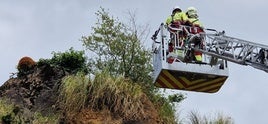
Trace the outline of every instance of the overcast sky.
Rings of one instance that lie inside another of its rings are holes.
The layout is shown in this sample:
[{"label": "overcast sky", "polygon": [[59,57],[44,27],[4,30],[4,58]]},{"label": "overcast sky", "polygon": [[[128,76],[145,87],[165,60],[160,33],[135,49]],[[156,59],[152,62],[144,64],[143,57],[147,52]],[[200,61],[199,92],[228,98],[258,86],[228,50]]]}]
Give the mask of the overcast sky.
[{"label": "overcast sky", "polygon": [[[180,6],[184,11],[190,6],[195,6],[198,10],[200,18],[205,27],[225,30],[227,35],[251,41],[268,45],[267,33],[268,25],[268,1],[262,0],[175,0],[95,0],[37,0],[0,0],[0,42],[1,40],[0,51],[1,62],[0,66],[1,84],[8,80],[11,72],[16,72],[16,66],[20,58],[24,56],[29,56],[37,61],[41,58],[52,58],[51,51],[65,51],[72,47],[78,50],[83,49],[80,37],[87,35],[91,32],[91,27],[96,21],[96,17],[94,13],[101,7],[109,9],[110,14],[124,21],[126,16],[126,11],[135,11],[139,23],[149,23],[152,34],[158,27],[160,23],[165,21],[166,17],[170,14],[173,7]],[[187,94],[187,99],[180,104],[179,110],[182,116],[186,116],[192,110],[197,110],[202,114],[211,115],[217,112],[221,112],[234,118],[236,124],[261,124],[268,123],[267,113],[268,111],[268,74],[262,71],[250,67],[229,63],[229,77],[221,89],[217,93],[213,94],[190,92],[182,92]],[[171,91],[175,94],[183,91]],[[153,41],[148,40],[149,44]]]}]

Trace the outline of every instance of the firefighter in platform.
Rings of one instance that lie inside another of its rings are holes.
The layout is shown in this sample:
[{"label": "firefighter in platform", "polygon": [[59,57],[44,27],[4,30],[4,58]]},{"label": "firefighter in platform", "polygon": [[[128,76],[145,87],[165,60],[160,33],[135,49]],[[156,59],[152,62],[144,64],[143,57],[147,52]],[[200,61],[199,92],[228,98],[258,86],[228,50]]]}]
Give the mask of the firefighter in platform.
[{"label": "firefighter in platform", "polygon": [[186,14],[188,18],[188,19],[192,25],[193,26],[194,26],[198,27],[203,28],[203,26],[198,17],[199,17],[197,13],[197,9],[194,7],[189,7],[186,12]]},{"label": "firefighter in platform", "polygon": [[[166,21],[166,25],[169,27],[176,28],[180,28],[180,25],[184,25],[188,23],[189,23],[188,17],[187,17],[186,13],[182,11],[182,10],[179,6],[175,6],[172,11],[171,15],[167,17]],[[180,47],[184,45],[185,33],[180,31],[171,29],[169,28],[170,34],[170,38],[171,40],[169,44],[168,43],[169,51],[167,52],[172,53],[168,55],[170,55],[174,56],[177,51],[174,47]],[[171,54],[173,53],[173,55]],[[177,58],[176,56],[175,58]]]},{"label": "firefighter in platform", "polygon": [[[190,33],[194,34],[198,34],[199,33],[204,32],[202,23],[200,21],[198,17],[197,10],[195,7],[189,7],[186,12],[186,14],[188,18],[188,19],[192,25],[192,27],[190,29]],[[195,60],[198,62],[202,62],[202,53],[198,51],[194,51]],[[196,39],[194,42],[194,47],[202,48],[203,44],[203,39]]]},{"label": "firefighter in platform", "polygon": [[171,23],[171,25],[176,27],[177,26],[182,25],[180,24],[185,24],[188,20],[188,19],[187,15],[183,12],[182,11],[179,6],[177,6],[173,8],[172,13],[166,20],[166,25],[170,25]]}]

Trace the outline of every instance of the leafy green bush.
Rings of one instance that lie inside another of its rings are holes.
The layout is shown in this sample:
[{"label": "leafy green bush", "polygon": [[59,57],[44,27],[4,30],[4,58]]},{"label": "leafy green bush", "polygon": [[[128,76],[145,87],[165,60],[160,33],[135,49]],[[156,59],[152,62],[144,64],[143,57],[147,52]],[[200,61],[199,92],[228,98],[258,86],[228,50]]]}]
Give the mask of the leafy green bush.
[{"label": "leafy green bush", "polygon": [[183,94],[176,94],[170,95],[166,98],[163,94],[157,93],[155,93],[155,94],[151,96],[151,99],[159,113],[162,123],[167,124],[177,124],[180,119],[176,117],[176,114],[175,103],[179,103],[180,102],[186,98]]},{"label": "leafy green bush", "polygon": [[53,56],[51,59],[40,59],[38,63],[36,64],[39,66],[46,64],[48,64],[54,66],[63,67],[66,71],[71,73],[74,74],[78,72],[83,72],[87,74],[88,72],[87,64],[86,62],[87,58],[84,55],[84,51],[76,51],[72,48],[71,47],[68,51],[61,53],[63,52],[52,52]]},{"label": "leafy green bush", "polygon": [[180,94],[176,93],[178,94],[173,94],[168,96],[168,100],[171,102],[175,102],[179,103],[180,102],[186,98],[183,94],[179,93]]}]

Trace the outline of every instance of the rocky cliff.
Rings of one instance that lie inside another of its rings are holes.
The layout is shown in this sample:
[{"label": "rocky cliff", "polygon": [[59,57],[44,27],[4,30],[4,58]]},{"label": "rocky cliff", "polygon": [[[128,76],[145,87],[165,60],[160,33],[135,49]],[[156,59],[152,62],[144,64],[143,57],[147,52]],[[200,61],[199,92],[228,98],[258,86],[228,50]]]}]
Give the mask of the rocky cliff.
[{"label": "rocky cliff", "polygon": [[45,118],[48,120],[41,120],[45,123],[60,123],[89,124],[108,124],[112,123],[119,124],[143,124],[141,123],[148,124],[161,123],[157,111],[154,106],[149,100],[144,93],[141,101],[143,105],[142,110],[142,117],[128,118],[123,117],[119,114],[111,110],[103,108],[103,109],[96,110],[86,107],[77,112],[73,113],[67,113],[63,109],[59,104],[59,93],[60,87],[62,80],[65,76],[70,75],[62,68],[58,67],[54,67],[47,64],[36,66],[30,71],[26,74],[18,77],[12,77],[7,81],[0,87],[0,97],[2,100],[6,100],[8,104],[13,106],[12,111],[2,115],[2,123],[40,123],[41,121],[36,121],[36,113],[40,113],[39,116],[46,117],[50,117],[52,115],[56,115],[54,119],[56,121],[52,121],[48,118]]}]

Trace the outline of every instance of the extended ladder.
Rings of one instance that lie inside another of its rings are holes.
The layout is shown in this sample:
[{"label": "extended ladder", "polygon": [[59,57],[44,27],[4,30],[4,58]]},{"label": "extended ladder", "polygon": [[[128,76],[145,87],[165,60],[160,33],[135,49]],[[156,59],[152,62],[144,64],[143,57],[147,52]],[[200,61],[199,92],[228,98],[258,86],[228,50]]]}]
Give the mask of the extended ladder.
[{"label": "extended ladder", "polygon": [[206,37],[206,49],[194,49],[200,51],[203,53],[210,55],[214,57],[219,58],[236,63],[242,65],[248,65],[261,70],[268,72],[268,46],[266,45],[261,44],[248,41],[228,36],[225,35],[224,32],[218,32],[215,30],[211,29],[207,29],[208,31],[212,31],[215,33],[203,33],[198,36]]}]

